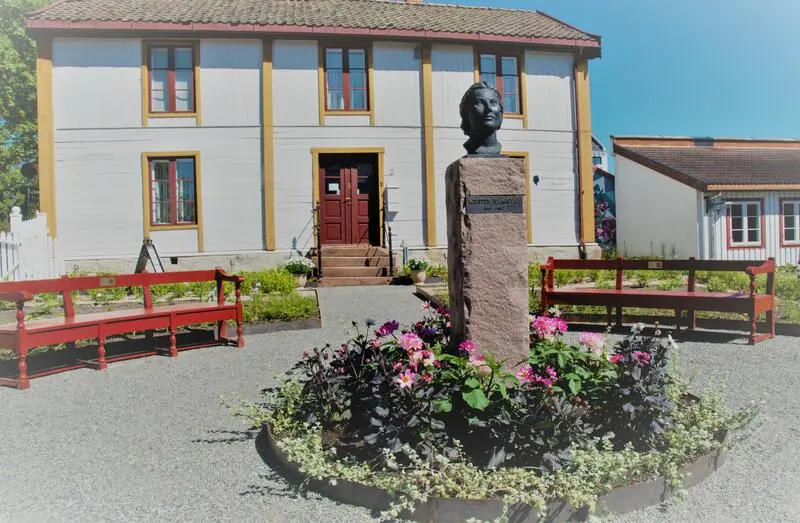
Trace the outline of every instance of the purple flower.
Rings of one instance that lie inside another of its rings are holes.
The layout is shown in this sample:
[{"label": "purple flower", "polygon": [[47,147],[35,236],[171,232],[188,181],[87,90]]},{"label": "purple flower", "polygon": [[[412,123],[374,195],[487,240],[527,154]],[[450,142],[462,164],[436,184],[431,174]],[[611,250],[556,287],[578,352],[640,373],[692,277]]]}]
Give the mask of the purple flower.
[{"label": "purple flower", "polygon": [[396,320],[392,320],[383,324],[381,327],[375,330],[375,334],[380,337],[384,337],[390,335],[399,328],[399,324]]}]

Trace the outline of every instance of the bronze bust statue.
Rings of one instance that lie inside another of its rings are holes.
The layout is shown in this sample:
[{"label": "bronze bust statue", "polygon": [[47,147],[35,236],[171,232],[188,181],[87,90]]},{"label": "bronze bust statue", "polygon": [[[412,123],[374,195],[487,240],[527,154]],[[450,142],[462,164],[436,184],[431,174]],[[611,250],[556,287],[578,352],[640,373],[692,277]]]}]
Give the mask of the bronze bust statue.
[{"label": "bronze bust statue", "polygon": [[460,115],[462,120],[461,128],[469,138],[463,145],[469,155],[498,155],[502,147],[495,133],[500,129],[503,119],[503,106],[502,99],[498,91],[492,86],[483,81],[472,84],[463,95],[459,108]]}]

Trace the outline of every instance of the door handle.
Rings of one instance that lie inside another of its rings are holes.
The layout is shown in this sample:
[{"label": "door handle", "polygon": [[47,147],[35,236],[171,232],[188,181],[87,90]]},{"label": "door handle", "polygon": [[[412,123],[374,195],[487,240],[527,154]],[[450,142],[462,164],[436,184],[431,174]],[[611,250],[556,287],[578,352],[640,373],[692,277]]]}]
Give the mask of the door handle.
[{"label": "door handle", "polygon": [[345,203],[351,203],[351,198],[345,198]]}]

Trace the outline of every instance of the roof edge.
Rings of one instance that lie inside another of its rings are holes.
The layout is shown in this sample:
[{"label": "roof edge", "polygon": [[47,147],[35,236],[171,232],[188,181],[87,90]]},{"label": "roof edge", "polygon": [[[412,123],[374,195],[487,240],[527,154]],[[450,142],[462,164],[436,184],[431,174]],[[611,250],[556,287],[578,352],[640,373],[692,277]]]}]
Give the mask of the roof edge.
[{"label": "roof edge", "polygon": [[702,182],[675,169],[646,157],[636,152],[614,143],[613,148],[614,153],[668,177],[678,182],[703,192],[707,191],[709,184]]},{"label": "roof edge", "polygon": [[785,148],[800,148],[800,139],[774,138],[746,138],[724,137],[692,136],[639,136],[631,135],[619,136],[611,135],[612,143],[616,145],[631,147],[635,146],[644,147],[692,147],[700,145],[707,147],[727,148],[746,147],[760,148],[764,147]]},{"label": "roof edge", "polygon": [[463,33],[420,30],[353,28],[334,26],[314,26],[239,24],[217,23],[138,22],[134,21],[79,21],[28,19],[26,23],[27,30],[36,31],[42,30],[91,31],[175,31],[192,33],[213,32],[250,33],[260,35],[267,33],[300,36],[312,35],[381,36],[400,38],[448,40],[518,44],[525,44],[590,50],[591,58],[600,57],[600,42],[593,40],[583,40],[541,37],[531,37],[509,36],[479,33]]}]

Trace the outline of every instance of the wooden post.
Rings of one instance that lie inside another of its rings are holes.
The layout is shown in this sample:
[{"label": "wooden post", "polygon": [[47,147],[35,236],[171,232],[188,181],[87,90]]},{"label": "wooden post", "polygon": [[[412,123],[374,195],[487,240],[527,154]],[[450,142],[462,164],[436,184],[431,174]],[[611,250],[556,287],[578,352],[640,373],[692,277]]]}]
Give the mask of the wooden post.
[{"label": "wooden post", "polygon": [[236,317],[237,327],[237,348],[244,348],[243,327],[243,312],[241,300],[241,285],[243,278],[238,278],[235,284],[236,308],[237,313]]},{"label": "wooden post", "polygon": [[18,367],[17,388],[23,390],[29,388],[29,379],[27,365],[27,354],[28,350],[24,320],[25,315],[24,310],[24,300],[16,302],[17,309],[16,313],[17,325],[17,343]]},{"label": "wooden post", "polygon": [[[687,286],[687,292],[695,292],[696,278],[696,266],[694,265],[695,257],[690,257],[689,259],[691,263],[689,270]],[[687,323],[690,330],[693,331],[696,329],[696,314],[695,310],[691,308],[687,310]]]}]

